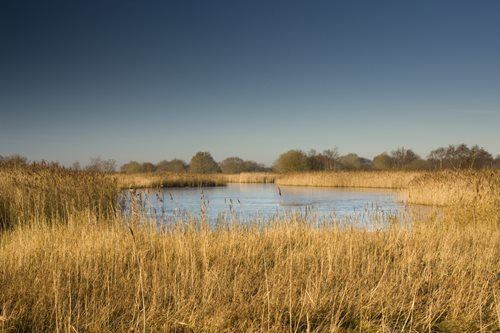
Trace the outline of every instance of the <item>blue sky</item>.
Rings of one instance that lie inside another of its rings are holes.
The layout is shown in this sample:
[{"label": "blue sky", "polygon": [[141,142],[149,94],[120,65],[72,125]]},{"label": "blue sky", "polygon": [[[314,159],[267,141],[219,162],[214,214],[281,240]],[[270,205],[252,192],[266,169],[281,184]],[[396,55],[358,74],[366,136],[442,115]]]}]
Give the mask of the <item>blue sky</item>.
[{"label": "blue sky", "polygon": [[500,2],[496,1],[201,1],[8,1],[0,3],[0,154],[21,153],[32,159],[58,160],[67,163],[77,160],[85,163],[92,156],[114,158],[121,162],[133,159],[155,161],[177,157],[188,160],[197,151],[211,151],[217,160],[233,155],[270,163],[283,151],[294,148],[320,150],[336,146],[344,153],[355,152],[367,158],[403,145],[425,156],[433,148],[453,143],[479,144],[495,154],[500,153],[500,60]]}]

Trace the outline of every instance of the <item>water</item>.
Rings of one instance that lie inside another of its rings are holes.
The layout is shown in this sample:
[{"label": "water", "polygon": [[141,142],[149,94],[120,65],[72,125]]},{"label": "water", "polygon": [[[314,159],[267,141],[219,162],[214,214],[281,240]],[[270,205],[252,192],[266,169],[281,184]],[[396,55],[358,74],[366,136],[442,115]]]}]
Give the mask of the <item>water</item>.
[{"label": "water", "polygon": [[171,188],[155,190],[146,189],[138,191],[142,198],[145,214],[164,222],[180,219],[199,218],[202,214],[212,221],[216,221],[233,219],[241,222],[271,219],[296,216],[319,219],[337,219],[345,217],[353,218],[360,222],[366,223],[375,218],[384,221],[392,217],[399,216],[405,211],[404,204],[399,200],[397,192],[388,190],[372,189],[283,186],[279,188],[273,184],[230,184],[223,187]]}]

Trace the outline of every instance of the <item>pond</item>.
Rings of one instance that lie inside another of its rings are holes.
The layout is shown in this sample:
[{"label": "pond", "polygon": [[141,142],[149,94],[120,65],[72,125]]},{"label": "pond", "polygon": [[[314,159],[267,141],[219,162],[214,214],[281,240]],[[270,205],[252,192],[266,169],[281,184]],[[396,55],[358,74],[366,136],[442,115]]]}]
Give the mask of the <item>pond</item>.
[{"label": "pond", "polygon": [[[232,219],[240,222],[261,221],[298,216],[310,219],[329,219],[350,218],[366,224],[375,218],[385,223],[388,218],[401,216],[405,211],[405,206],[401,201],[396,191],[377,189],[310,187],[286,186],[279,187],[274,184],[230,184],[222,187],[174,188],[150,189],[136,190],[136,197],[140,196],[144,213],[165,222],[180,219],[198,218],[203,215],[213,222]],[[130,202],[130,192],[126,191],[127,202]],[[126,204],[127,210],[130,205]]]}]

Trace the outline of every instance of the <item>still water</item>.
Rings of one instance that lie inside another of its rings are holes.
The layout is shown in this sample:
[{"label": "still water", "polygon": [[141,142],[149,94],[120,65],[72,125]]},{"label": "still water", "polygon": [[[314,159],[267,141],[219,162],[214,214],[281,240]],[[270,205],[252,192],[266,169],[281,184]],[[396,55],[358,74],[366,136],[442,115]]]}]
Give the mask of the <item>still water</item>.
[{"label": "still water", "polygon": [[[232,219],[240,222],[282,218],[296,216],[319,219],[327,219],[348,217],[363,222],[367,222],[375,216],[380,220],[385,220],[391,217],[400,216],[405,210],[404,205],[400,200],[397,192],[388,190],[348,188],[307,187],[285,186],[279,187],[273,184],[229,184],[222,187],[170,188],[155,190],[138,190],[144,209],[144,213],[159,220],[167,222],[171,220],[180,219],[198,218],[203,215],[211,221],[216,221]],[[130,192],[126,195],[130,200]]]}]

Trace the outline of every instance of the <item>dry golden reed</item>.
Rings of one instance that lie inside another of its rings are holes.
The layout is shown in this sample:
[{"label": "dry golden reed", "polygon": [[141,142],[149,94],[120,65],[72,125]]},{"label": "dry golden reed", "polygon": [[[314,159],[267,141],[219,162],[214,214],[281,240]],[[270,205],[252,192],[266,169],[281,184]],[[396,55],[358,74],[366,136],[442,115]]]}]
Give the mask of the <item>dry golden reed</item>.
[{"label": "dry golden reed", "polygon": [[111,217],[116,213],[116,205],[119,192],[115,182],[102,174],[68,170],[55,166],[34,165],[27,167],[0,169],[0,229],[9,228],[16,225],[31,223],[65,223],[74,214],[83,212],[94,217],[103,219]]},{"label": "dry golden reed", "polygon": [[355,187],[378,188],[386,188],[399,189],[406,188],[411,181],[423,174],[422,172],[402,171],[337,171],[333,172],[315,172],[295,173],[285,174],[276,179],[277,185],[312,186],[335,187]]},{"label": "dry golden reed", "polygon": [[227,182],[221,174],[202,174],[180,173],[145,173],[143,174],[118,174],[111,176],[117,180],[118,186],[123,189],[132,188],[145,188],[168,187],[187,187],[210,186],[221,186],[226,184]]},{"label": "dry golden reed", "polygon": [[131,174],[117,174],[112,176],[117,182],[120,188],[124,189],[133,188],[145,188],[168,187],[187,187],[210,186],[222,186],[228,183],[273,183],[276,177],[275,173],[254,172],[256,173],[224,174],[203,174],[181,173],[153,173]]},{"label": "dry golden reed", "polygon": [[491,224],[460,226],[429,222],[408,228],[396,226],[377,232],[353,228],[339,229],[334,226],[317,229],[304,222],[276,221],[263,228],[235,226],[231,229],[197,229],[187,224],[162,232],[146,224],[128,229],[119,221],[115,224],[88,224],[84,221],[75,220],[64,227],[23,227],[2,236],[0,243],[0,313],[3,319],[0,326],[5,331],[64,331],[114,332],[137,331],[331,331],[392,332],[396,331],[467,332],[477,331],[492,332],[499,329],[500,290],[499,286],[500,256],[500,231]]},{"label": "dry golden reed", "polygon": [[432,205],[483,205],[483,204],[500,206],[500,171],[486,170],[484,171],[457,171],[429,172],[417,177],[409,183],[405,192],[405,200],[410,203]]},{"label": "dry golden reed", "polygon": [[55,331],[60,332],[195,331],[385,332],[498,332],[500,328],[500,232],[498,209],[492,202],[496,201],[498,174],[465,173],[459,183],[456,175],[428,177],[417,182],[422,201],[435,182],[456,182],[436,187],[436,191],[449,191],[445,198],[456,196],[455,191],[470,188],[459,184],[479,184],[475,191],[490,199],[457,201],[436,217],[408,222],[399,220],[381,229],[372,230],[326,222],[320,228],[300,219],[270,221],[266,224],[234,224],[210,228],[196,221],[183,221],[159,228],[145,220],[130,221],[114,213],[102,214],[99,207],[113,206],[108,197],[117,191],[112,181],[100,175],[44,168],[37,170],[3,170],[0,202],[13,226],[0,232],[0,332]]}]

